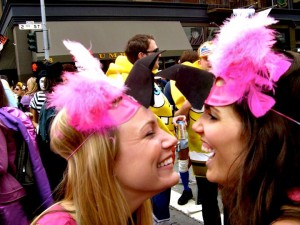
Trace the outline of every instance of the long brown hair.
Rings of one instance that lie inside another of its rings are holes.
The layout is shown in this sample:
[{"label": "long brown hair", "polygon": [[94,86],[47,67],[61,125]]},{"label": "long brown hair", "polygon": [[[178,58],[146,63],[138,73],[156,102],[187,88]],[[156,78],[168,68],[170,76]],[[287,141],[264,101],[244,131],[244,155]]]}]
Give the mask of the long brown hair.
[{"label": "long brown hair", "polygon": [[[233,106],[235,110],[239,115],[244,126],[243,131],[243,135],[246,139],[246,144],[247,148],[243,151],[241,167],[235,173],[235,179],[231,181],[230,185],[224,186],[222,192],[224,205],[229,215],[229,224],[234,225],[265,225],[284,218],[296,219],[300,218],[299,202],[295,202],[288,197],[288,191],[294,187],[300,187],[300,126],[286,118],[271,110],[264,116],[259,118],[255,118],[250,111],[246,99],[244,101]],[[275,94],[269,93],[275,98],[276,103],[273,109],[282,113],[296,120],[300,121],[300,55],[296,54],[284,53],[293,59],[293,64],[287,73],[280,78],[276,85]]]}]

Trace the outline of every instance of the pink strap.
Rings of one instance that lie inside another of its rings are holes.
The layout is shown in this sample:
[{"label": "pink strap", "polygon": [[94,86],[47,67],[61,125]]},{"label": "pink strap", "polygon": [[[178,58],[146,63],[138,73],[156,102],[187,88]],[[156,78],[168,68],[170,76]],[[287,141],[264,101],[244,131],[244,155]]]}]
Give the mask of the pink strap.
[{"label": "pink strap", "polygon": [[89,137],[95,133],[96,132],[92,132],[90,135],[89,133],[89,136],[75,149],[67,158],[68,161],[78,150],[89,138]]},{"label": "pink strap", "polygon": [[273,109],[271,109],[271,110],[279,115],[284,117],[289,120],[297,124],[298,125],[300,125],[300,122],[299,122],[288,116]]}]

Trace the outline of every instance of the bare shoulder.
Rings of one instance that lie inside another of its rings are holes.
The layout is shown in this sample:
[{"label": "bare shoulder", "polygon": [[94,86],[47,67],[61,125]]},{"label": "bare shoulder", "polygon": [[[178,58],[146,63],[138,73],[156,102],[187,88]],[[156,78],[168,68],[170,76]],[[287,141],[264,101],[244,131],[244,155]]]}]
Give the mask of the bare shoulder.
[{"label": "bare shoulder", "polygon": [[296,219],[284,219],[282,220],[278,220],[272,223],[272,225],[300,225],[300,220]]}]

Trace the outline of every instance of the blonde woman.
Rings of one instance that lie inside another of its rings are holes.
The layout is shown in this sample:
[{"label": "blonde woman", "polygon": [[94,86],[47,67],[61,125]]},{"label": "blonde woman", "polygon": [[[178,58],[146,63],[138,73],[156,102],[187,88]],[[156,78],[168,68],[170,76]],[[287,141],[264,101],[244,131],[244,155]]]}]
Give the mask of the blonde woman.
[{"label": "blonde woman", "polygon": [[53,93],[49,95],[49,106],[55,107],[58,113],[52,123],[50,134],[51,142],[51,148],[58,154],[68,161],[68,165],[63,182],[64,198],[40,215],[32,224],[47,225],[52,224],[107,225],[111,224],[152,225],[152,212],[150,198],[154,195],[176,184],[179,178],[173,167],[172,151],[177,142],[175,138],[161,129],[158,125],[157,119],[151,111],[124,93],[125,89],[116,85],[101,71],[99,61],[91,56],[90,52],[77,42],[64,41],[64,43],[74,56],[81,70],[75,73],[65,73],[66,82],[55,87]]},{"label": "blonde woman", "polygon": [[17,83],[14,88],[13,91],[18,102],[18,103],[19,106],[17,107],[21,108],[20,103],[21,100],[25,93],[26,87],[22,82],[17,82]]},{"label": "blonde woman", "polygon": [[27,81],[27,91],[23,97],[22,98],[20,102],[22,104],[23,110],[23,111],[28,112],[30,111],[30,106],[29,108],[30,102],[31,100],[34,95],[38,90],[38,86],[35,77],[30,77]]}]

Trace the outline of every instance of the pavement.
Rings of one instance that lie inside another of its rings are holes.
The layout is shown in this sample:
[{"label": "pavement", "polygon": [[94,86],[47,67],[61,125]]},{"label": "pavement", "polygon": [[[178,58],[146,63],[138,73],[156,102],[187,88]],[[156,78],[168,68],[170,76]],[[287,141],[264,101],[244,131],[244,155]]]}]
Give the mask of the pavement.
[{"label": "pavement", "polygon": [[[189,186],[192,190],[193,194],[193,198],[185,205],[178,205],[177,202],[179,197],[180,197],[183,190],[183,185],[180,183],[172,187],[170,205],[170,211],[171,219],[170,223],[173,225],[195,225],[197,224],[204,225],[203,221],[202,212],[202,206],[200,205],[196,205],[195,200],[197,197],[197,186],[193,172],[191,167],[189,171],[190,173],[190,182]],[[222,222],[223,220],[223,213],[222,211],[223,207],[221,202],[220,195],[218,199],[219,201],[219,207],[220,207]],[[178,171],[178,164],[179,163],[175,162],[175,170]]]}]

